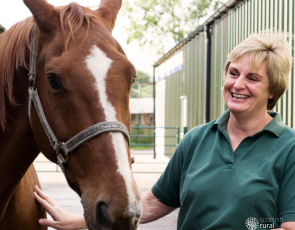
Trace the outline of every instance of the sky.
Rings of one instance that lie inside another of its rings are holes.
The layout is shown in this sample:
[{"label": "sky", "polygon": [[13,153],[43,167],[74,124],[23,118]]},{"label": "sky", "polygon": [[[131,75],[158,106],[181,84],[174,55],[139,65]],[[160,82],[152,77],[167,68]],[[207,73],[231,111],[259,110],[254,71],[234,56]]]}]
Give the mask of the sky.
[{"label": "sky", "polygon": [[[126,54],[128,58],[133,64],[137,70],[140,70],[152,76],[153,74],[153,69],[152,65],[159,59],[159,56],[155,56],[147,49],[143,50],[135,41],[130,44],[126,44],[127,39],[127,35],[125,32],[124,26],[128,24],[128,20],[120,15],[119,12],[117,19],[115,27],[113,31],[113,35],[115,39],[119,42]],[[0,0],[0,24],[4,26],[7,30],[14,24],[28,17],[33,16],[29,10],[25,5],[22,0]],[[59,6],[66,5],[74,1],[83,6],[94,7],[98,6],[101,0],[46,0],[55,6]],[[222,2],[227,2],[227,0],[222,0]],[[204,18],[202,21],[206,20]]]},{"label": "sky", "polygon": [[[153,69],[152,65],[157,61],[158,57],[153,56],[146,51],[145,51],[134,42],[130,44],[126,45],[127,36],[124,27],[128,22],[126,18],[124,18],[119,14],[117,18],[116,24],[113,33],[114,38],[119,42],[126,54],[128,58],[133,64],[137,70],[140,70],[147,73],[152,77]],[[0,0],[0,24],[4,26],[7,30],[14,24],[25,19],[26,18],[32,16],[31,12],[29,10],[25,5],[22,0]],[[100,0],[46,0],[51,4],[55,6],[59,6],[66,5],[74,1],[83,6],[95,7],[99,5]]]}]

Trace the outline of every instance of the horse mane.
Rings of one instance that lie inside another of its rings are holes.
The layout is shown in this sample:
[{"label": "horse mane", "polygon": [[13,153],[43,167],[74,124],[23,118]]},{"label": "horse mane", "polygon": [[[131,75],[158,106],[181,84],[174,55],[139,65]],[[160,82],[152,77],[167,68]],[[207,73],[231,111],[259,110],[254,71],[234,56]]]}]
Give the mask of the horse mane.
[{"label": "horse mane", "polygon": [[[35,23],[34,17],[30,17],[20,22],[15,24],[11,28],[0,35],[0,125],[5,133],[6,127],[6,119],[5,96],[6,94],[11,105],[17,105],[13,97],[13,81],[15,70],[17,70],[21,67],[28,69],[30,63],[26,63],[26,49],[30,49],[32,27]],[[87,32],[85,37],[86,39],[89,30],[90,22],[99,20],[93,11],[88,8],[80,6],[76,3],[71,3],[66,6],[56,8],[56,11],[60,13],[60,17],[61,29],[64,35],[65,50],[67,50],[68,43],[72,38],[74,41],[74,36],[85,21],[87,24]]]}]

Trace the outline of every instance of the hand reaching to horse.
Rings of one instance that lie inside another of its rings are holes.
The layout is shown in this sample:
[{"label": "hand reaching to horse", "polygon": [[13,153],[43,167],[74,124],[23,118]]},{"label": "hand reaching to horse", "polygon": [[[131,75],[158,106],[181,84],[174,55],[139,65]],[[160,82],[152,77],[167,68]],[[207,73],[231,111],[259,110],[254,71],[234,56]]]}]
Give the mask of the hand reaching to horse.
[{"label": "hand reaching to horse", "polygon": [[52,216],[53,220],[44,219],[40,219],[39,222],[40,225],[46,226],[62,230],[86,229],[87,229],[86,223],[83,215],[75,215],[70,213],[61,207],[50,197],[45,193],[37,186],[36,187],[36,191],[38,192],[34,192],[34,195],[36,199],[48,213]]}]

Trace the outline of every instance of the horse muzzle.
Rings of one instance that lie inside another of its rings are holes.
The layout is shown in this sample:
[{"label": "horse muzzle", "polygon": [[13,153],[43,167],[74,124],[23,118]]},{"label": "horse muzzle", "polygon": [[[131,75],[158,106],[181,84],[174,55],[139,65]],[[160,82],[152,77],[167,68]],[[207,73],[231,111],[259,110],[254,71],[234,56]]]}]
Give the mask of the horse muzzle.
[{"label": "horse muzzle", "polygon": [[[138,226],[140,220],[141,214],[141,210],[137,212],[130,212],[123,214],[118,214],[118,207],[110,207],[117,204],[108,204],[107,202],[103,201],[97,201],[94,207],[94,218],[88,211],[90,210],[84,212],[86,222],[89,229],[90,230],[136,230]],[[85,211],[85,206],[84,209]]]}]

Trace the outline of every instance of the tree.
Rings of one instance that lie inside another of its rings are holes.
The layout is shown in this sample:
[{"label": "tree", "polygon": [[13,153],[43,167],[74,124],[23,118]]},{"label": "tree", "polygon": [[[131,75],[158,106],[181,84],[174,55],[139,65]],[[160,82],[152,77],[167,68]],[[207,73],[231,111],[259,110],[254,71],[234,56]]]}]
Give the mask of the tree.
[{"label": "tree", "polygon": [[5,30],[5,29],[0,23],[0,34],[4,32]]},{"label": "tree", "polygon": [[128,1],[124,2],[122,14],[128,18],[129,23],[126,27],[126,31],[128,35],[127,44],[131,43],[133,41],[137,41],[141,47],[145,47],[147,45],[157,52],[157,54],[162,55],[164,54],[167,48],[171,48],[172,44],[180,41],[193,30],[197,27],[201,19],[207,15],[209,9],[217,9],[221,2],[220,0],[190,0],[186,1],[178,0],[135,0],[132,3]]},{"label": "tree", "polygon": [[137,69],[136,74],[139,77],[135,79],[135,81],[132,86],[131,91],[130,98],[152,98],[153,96],[153,86],[152,79],[148,74],[143,72]]}]

